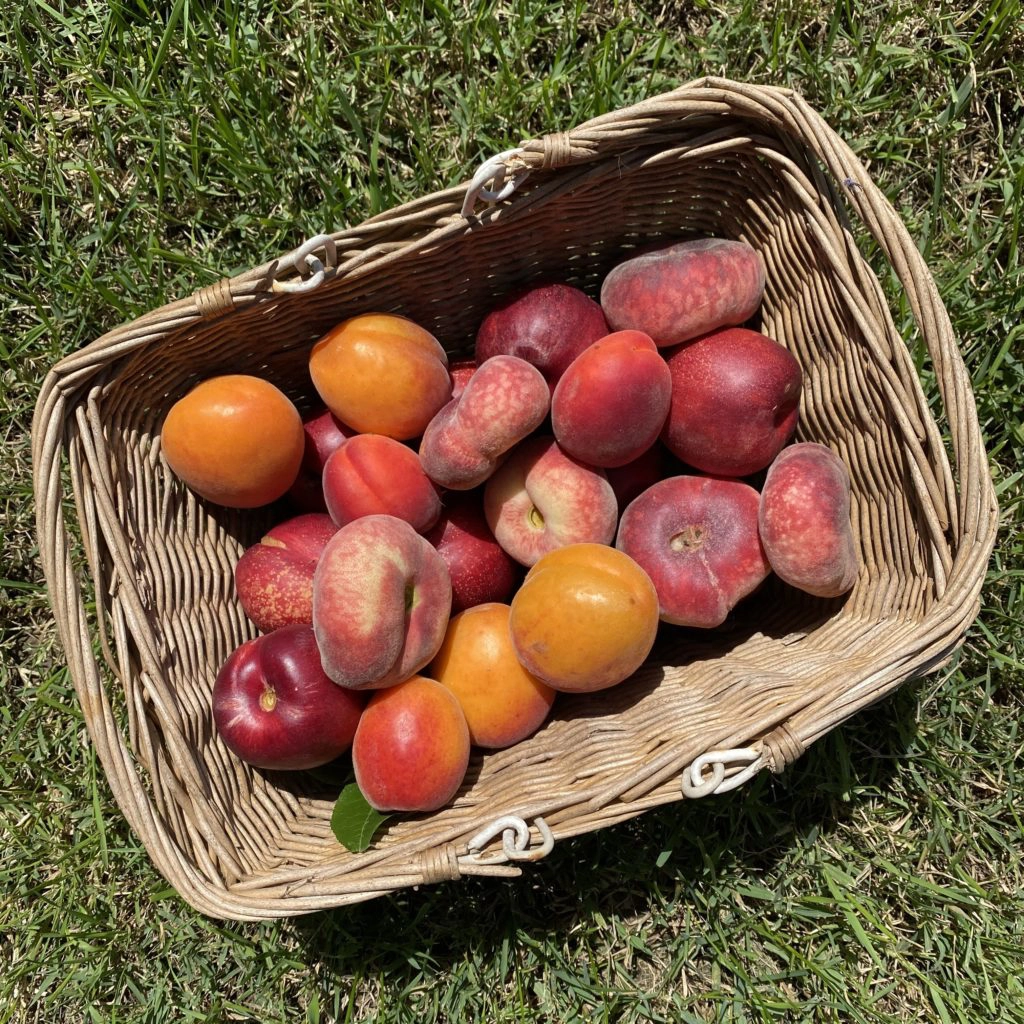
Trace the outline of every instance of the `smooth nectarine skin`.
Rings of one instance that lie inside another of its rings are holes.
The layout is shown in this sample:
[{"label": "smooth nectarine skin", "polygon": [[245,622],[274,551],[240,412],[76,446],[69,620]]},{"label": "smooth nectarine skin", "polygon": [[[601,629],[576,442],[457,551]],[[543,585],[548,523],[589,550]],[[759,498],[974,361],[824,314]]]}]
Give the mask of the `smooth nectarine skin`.
[{"label": "smooth nectarine skin", "polygon": [[438,523],[424,536],[438,549],[448,568],[452,586],[452,614],[482,603],[507,601],[520,580],[521,568],[501,547],[494,537],[484,516],[481,491],[448,492],[445,496],[441,516]]},{"label": "smooth nectarine skin", "polygon": [[441,487],[465,491],[480,485],[491,475],[506,453],[543,423],[550,408],[550,392],[541,372],[521,358],[498,354],[482,363],[466,384],[461,394],[443,407],[427,426],[419,446],[419,455],[427,475]]},{"label": "smooth nectarine skin", "polygon": [[352,760],[357,785],[369,804],[379,811],[428,812],[442,808],[454,798],[466,774],[470,755],[470,735],[464,714],[454,694],[435,680],[417,675],[373,695],[362,714],[352,744]]},{"label": "smooth nectarine skin", "polygon": [[552,429],[558,444],[569,454],[590,465],[606,468],[622,466],[637,458],[657,441],[668,414],[672,393],[672,378],[666,362],[649,336],[639,331],[626,330],[610,334],[588,347],[568,367],[556,385],[551,400]]},{"label": "smooth nectarine skin", "polygon": [[531,566],[545,553],[568,544],[589,542],[610,544],[614,538],[619,513],[614,493],[602,469],[586,465],[566,454],[552,437],[543,435],[528,438],[515,448],[508,458],[488,480],[484,488],[484,508],[488,524],[502,548],[523,565]]},{"label": "smooth nectarine skin", "polygon": [[475,357],[478,365],[497,354],[516,355],[538,368],[552,388],[575,357],[592,343],[608,333],[609,329],[600,305],[576,287],[558,282],[531,285],[512,293],[498,302],[487,314],[479,327],[475,344]]},{"label": "smooth nectarine skin", "polygon": [[176,475],[193,491],[218,505],[235,508],[261,507],[285,495],[297,476],[304,452],[304,437],[301,416],[289,398],[269,381],[251,375],[224,375],[204,380],[171,407],[161,428],[161,446],[164,459]]},{"label": "smooth nectarine skin", "polygon": [[668,449],[683,462],[704,473],[726,477],[745,477],[764,469],[793,436],[797,423],[803,375],[798,361],[780,343],[760,333],[742,328],[727,328],[686,343],[665,354],[672,380],[672,400],[661,438]]},{"label": "smooth nectarine skin", "polygon": [[524,667],[554,689],[567,692],[589,692],[608,688],[624,681],[640,667],[654,644],[659,624],[659,603],[654,584],[642,567],[622,552],[601,544],[573,544],[547,554],[532,567],[511,602],[510,630],[514,647]]},{"label": "smooth nectarine skin", "polygon": [[763,582],[771,570],[759,539],[757,524],[759,494],[744,482],[701,476],[675,476],[659,482],[637,497],[622,514],[615,546],[635,559],[648,573],[657,591],[662,621],[692,627],[711,628],[722,624],[734,606]]},{"label": "smooth nectarine skin", "polygon": [[451,399],[459,398],[469,380],[473,375],[477,367],[475,360],[471,359],[461,359],[450,362],[449,373],[452,384]]},{"label": "smooth nectarine skin", "polygon": [[328,543],[318,563],[313,580],[313,622],[325,672],[338,684],[354,689],[377,689],[390,686],[422,669],[433,658],[443,639],[451,609],[451,584],[446,565],[437,550],[405,521],[389,515],[364,516],[342,527]]},{"label": "smooth nectarine skin", "polygon": [[312,623],[312,586],[315,567],[327,543],[337,531],[337,526],[326,513],[306,513],[274,525],[258,543],[247,548],[236,564],[234,572],[236,592],[247,616],[264,634],[290,624]]},{"label": "smooth nectarine skin", "polygon": [[224,662],[215,680],[212,699],[215,724],[219,735],[234,754],[256,767],[280,770],[302,770],[324,765],[349,749],[367,696],[338,687],[323,673],[312,627],[308,625],[290,625],[242,643]]},{"label": "smooth nectarine skin", "polygon": [[801,590],[820,597],[837,597],[851,589],[858,575],[859,561],[850,518],[850,475],[842,459],[825,445],[806,441],[783,448],[769,468],[760,495],[759,526],[762,543],[772,568],[780,578]]},{"label": "smooth nectarine skin", "polygon": [[323,471],[323,489],[328,511],[339,527],[366,515],[382,514],[393,515],[407,522],[419,533],[424,533],[436,523],[441,511],[441,500],[437,489],[426,475],[416,452],[399,442],[380,434],[360,434],[346,440],[328,459]]},{"label": "smooth nectarine skin", "polygon": [[407,318],[390,314],[368,313],[348,319],[332,329],[312,347],[309,366],[313,383],[322,400],[333,413],[357,432],[382,434],[398,440],[409,440],[420,436],[430,420],[450,398],[452,387],[445,350],[433,335]]},{"label": "smooth nectarine skin", "polygon": [[326,513],[326,503],[324,498],[322,477],[324,465],[332,453],[354,432],[328,410],[320,409],[303,416],[304,452],[298,475],[288,493],[289,500],[301,512],[317,512]]},{"label": "smooth nectarine skin", "polygon": [[636,497],[650,486],[662,479],[678,472],[678,463],[661,443],[657,442],[635,459],[620,467],[610,467],[605,470],[607,478],[614,491],[619,509],[624,510],[630,503]]},{"label": "smooth nectarine skin", "polygon": [[488,603],[475,606],[452,617],[441,648],[426,673],[447,687],[455,694],[465,714],[473,745],[496,750],[513,745],[535,732],[548,716],[556,691],[529,673],[522,665],[513,646],[509,626],[511,607],[503,603]]},{"label": "smooth nectarine skin", "polygon": [[610,325],[614,330],[635,329],[648,333],[659,347],[675,345],[722,327],[741,325],[756,313],[762,299],[765,285],[764,266],[758,253],[744,242],[712,237],[658,245],[625,260],[611,270],[602,284],[600,302]]}]

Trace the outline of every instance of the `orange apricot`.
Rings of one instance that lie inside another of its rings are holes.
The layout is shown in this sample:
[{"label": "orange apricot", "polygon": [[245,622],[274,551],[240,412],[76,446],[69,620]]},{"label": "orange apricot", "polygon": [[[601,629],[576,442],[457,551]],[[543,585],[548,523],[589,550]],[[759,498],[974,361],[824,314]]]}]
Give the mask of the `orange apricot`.
[{"label": "orange apricot", "polygon": [[334,415],[358,432],[381,434],[401,441],[420,437],[428,423],[451,396],[452,385],[446,352],[433,335],[407,318],[391,314],[368,313],[353,317],[335,326],[313,346],[309,363],[312,381],[321,398]]},{"label": "orange apricot", "polygon": [[590,692],[618,685],[638,669],[652,649],[659,624],[659,601],[654,585],[646,571],[625,553],[605,545],[584,543],[565,546],[543,556],[530,570],[511,602],[510,631],[515,650],[524,667],[556,690],[571,692]]},{"label": "orange apricot", "polygon": [[494,749],[510,746],[532,734],[546,719],[557,692],[529,673],[520,662],[512,644],[509,628],[510,605],[494,602],[473,606],[451,618],[444,640],[427,673],[454,693],[463,709],[474,745]]},{"label": "orange apricot", "polygon": [[204,380],[171,407],[161,428],[161,445],[164,458],[174,473],[193,491],[212,502],[231,508],[256,508],[282,497],[296,480],[304,452],[304,433],[300,414],[290,399],[268,380],[250,375],[223,375]]},{"label": "orange apricot", "polygon": [[468,728],[458,701],[450,690],[431,678],[415,675],[397,684],[374,693],[360,717],[352,744],[352,761],[357,785],[369,804],[379,811],[434,811],[450,802],[456,794],[467,772],[471,750]]}]

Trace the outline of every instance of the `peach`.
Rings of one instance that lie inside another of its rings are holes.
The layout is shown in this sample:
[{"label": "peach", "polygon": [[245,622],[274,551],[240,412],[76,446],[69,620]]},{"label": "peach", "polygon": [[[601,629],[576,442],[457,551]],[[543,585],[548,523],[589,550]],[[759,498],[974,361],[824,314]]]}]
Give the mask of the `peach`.
[{"label": "peach", "polygon": [[323,471],[323,489],[328,511],[339,527],[365,515],[382,514],[393,515],[407,522],[419,533],[425,533],[437,522],[441,511],[441,500],[437,489],[425,474],[417,453],[405,445],[386,436],[377,434],[360,434],[346,440],[328,459]]},{"label": "peach", "polygon": [[458,398],[452,399],[429,423],[419,444],[419,455],[427,475],[438,484],[448,489],[467,490],[482,484],[493,472],[506,453],[543,423],[550,407],[550,391],[540,371],[516,356],[496,355],[481,364]]},{"label": "peach", "polygon": [[649,336],[639,331],[625,330],[610,334],[591,345],[572,362],[555,386],[551,401],[552,428],[555,438],[564,451],[586,463],[604,468],[621,466],[637,458],[656,442],[667,417],[672,395],[672,378],[665,361]]},{"label": "peach", "polygon": [[484,603],[452,616],[442,647],[426,672],[454,693],[466,717],[472,744],[489,749],[505,748],[523,740],[537,730],[547,717],[557,692],[532,675],[523,667],[513,646],[509,629],[510,605],[502,603]]},{"label": "peach", "polygon": [[417,674],[391,687],[373,694],[360,717],[352,743],[351,754],[356,783],[369,804],[379,811],[430,812],[445,806],[454,798],[466,775],[471,749],[469,731],[464,714],[454,694],[435,680]]},{"label": "peach", "polygon": [[587,542],[610,544],[615,536],[618,514],[615,495],[602,469],[588,466],[564,453],[552,437],[541,435],[522,441],[502,465],[489,479],[484,488],[484,510],[489,527],[502,548],[522,565],[531,566],[545,553],[568,544]]},{"label": "peach", "polygon": [[409,440],[420,436],[429,421],[450,398],[452,387],[445,350],[433,335],[407,318],[393,314],[367,313],[346,320],[333,328],[313,346],[309,363],[311,378],[322,401],[340,419],[358,433],[378,433],[400,440]]},{"label": "peach", "polygon": [[611,270],[602,283],[600,301],[609,323],[614,330],[637,329],[650,335],[658,347],[671,346],[723,327],[743,324],[756,312],[762,300],[765,284],[764,265],[757,251],[745,242],[716,238],[699,239],[656,245],[623,261]]},{"label": "peach", "polygon": [[795,357],[776,341],[760,333],[742,328],[730,328],[709,334],[673,349],[666,357],[672,380],[672,401],[661,439],[673,454],[693,468],[715,476],[745,477],[765,468],[792,437],[797,425],[798,405],[802,388],[802,370]]},{"label": "peach", "polygon": [[476,336],[475,357],[478,365],[496,354],[508,354],[523,358],[539,369],[552,388],[575,357],[595,341],[610,332],[601,306],[578,288],[557,281],[531,285],[511,293],[490,310],[481,323]]},{"label": "peach", "polygon": [[260,507],[281,498],[295,481],[303,456],[304,440],[301,416],[292,401],[270,381],[250,375],[222,375],[202,381],[172,406],[161,427],[161,450],[167,465],[190,489],[207,500],[226,507],[245,509]]},{"label": "peach", "polygon": [[308,513],[296,516],[274,526],[255,544],[246,549],[236,564],[234,572],[236,592],[243,609],[250,620],[265,634],[290,624],[308,624],[312,622],[312,592],[315,567],[326,545],[337,531],[337,526],[326,513]]},{"label": "peach", "polygon": [[656,588],[645,570],[625,553],[605,545],[584,543],[566,546],[545,555],[531,568],[512,600],[509,627],[516,653],[526,670],[559,692],[589,692],[605,689],[623,682],[641,666],[653,647],[659,624],[659,606]]},{"label": "peach", "polygon": [[649,574],[657,591],[662,622],[709,629],[723,623],[734,606],[759,586],[771,571],[759,538],[757,526],[759,494],[744,482],[710,477],[680,475],[660,481],[638,496],[622,513],[615,547],[634,558]]},{"label": "peach", "polygon": [[325,671],[337,684],[354,689],[377,689],[387,687],[419,671],[433,659],[443,639],[451,608],[451,584],[446,566],[438,551],[405,521],[389,515],[369,515],[341,527],[324,549],[315,571],[313,583],[313,623]]},{"label": "peach", "polygon": [[448,568],[452,586],[452,614],[479,604],[507,601],[519,581],[521,568],[496,542],[484,515],[481,490],[448,493],[445,497],[440,520],[425,536],[437,548]]},{"label": "peach", "polygon": [[759,511],[760,536],[769,562],[777,575],[792,586],[819,597],[837,597],[851,589],[858,575],[859,559],[851,525],[850,506],[851,483],[848,470],[840,457],[825,445],[805,441],[783,449],[769,467],[761,493]]},{"label": "peach", "polygon": [[304,443],[304,452],[298,475],[288,493],[289,498],[293,505],[304,512],[317,512],[326,513],[327,508],[323,492],[323,470],[328,458],[344,441],[355,433],[327,409],[319,409],[303,417]]}]

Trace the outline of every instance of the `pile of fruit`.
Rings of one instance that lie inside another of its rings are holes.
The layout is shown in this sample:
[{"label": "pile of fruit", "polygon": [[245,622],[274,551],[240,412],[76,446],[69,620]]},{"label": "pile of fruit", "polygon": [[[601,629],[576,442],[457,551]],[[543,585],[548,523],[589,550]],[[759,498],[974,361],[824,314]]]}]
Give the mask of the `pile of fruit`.
[{"label": "pile of fruit", "polygon": [[213,707],[217,731],[234,754],[260,768],[304,770],[323,765],[349,751],[360,794],[377,811],[433,811],[452,801],[464,779],[472,748],[498,749],[520,742],[543,725],[558,694],[602,690],[626,681],[648,657],[660,628],[715,628],[773,572],[789,585],[821,597],[838,596],[853,587],[859,567],[850,520],[850,477],[841,459],[823,444],[793,442],[802,385],[801,366],[779,342],[747,327],[763,300],[764,263],[746,242],[706,238],[659,245],[626,257],[603,280],[599,302],[566,283],[537,284],[504,298],[480,323],[473,359],[451,363],[438,339],[407,318],[378,312],[352,317],[329,331],[310,351],[309,370],[317,407],[304,418],[280,389],[260,378],[233,374],[205,380],[171,408],[161,432],[163,456],[176,475],[204,499],[238,509],[282,502],[289,514],[240,557],[234,575],[239,602],[260,633],[229,655],[214,684]]}]

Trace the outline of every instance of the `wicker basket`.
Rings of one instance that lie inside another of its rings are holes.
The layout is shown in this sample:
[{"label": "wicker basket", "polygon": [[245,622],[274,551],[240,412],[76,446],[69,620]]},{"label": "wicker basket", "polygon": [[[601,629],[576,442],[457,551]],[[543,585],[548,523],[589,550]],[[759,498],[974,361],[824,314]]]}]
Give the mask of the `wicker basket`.
[{"label": "wicker basket", "polygon": [[[932,278],[903,226],[854,155],[800,96],[785,90],[706,79],[502,154],[470,183],[413,202],[145,315],[62,360],[47,376],[36,409],[33,443],[39,545],[57,623],[89,730],[118,803],[159,870],[188,902],[210,916],[240,920],[289,916],[363,900],[403,887],[473,874],[513,875],[560,840],[627,819],[659,804],[735,787],[763,768],[777,772],[836,724],[949,657],[975,617],[998,514],[969,381]],[[326,328],[359,311],[398,310],[426,326],[454,353],[469,351],[480,317],[499,294],[524,282],[555,275],[595,294],[606,271],[636,245],[695,234],[744,238],[762,253],[768,270],[761,328],[796,354],[806,374],[799,438],[829,443],[852,470],[854,523],[864,567],[852,594],[832,602],[803,596],[773,580],[718,631],[666,630],[647,665],[629,682],[601,694],[566,698],[539,734],[513,749],[475,757],[455,804],[433,815],[394,818],[370,851],[349,854],[330,832],[333,793],[312,777],[252,771],[230,755],[213,731],[209,694],[218,666],[251,631],[233,594],[233,563],[270,523],[271,514],[236,513],[200,502],[174,479],[160,458],[159,427],[169,406],[202,377],[245,370],[272,378],[302,406],[309,405],[308,347]],[[877,245],[906,295],[942,399],[937,420],[861,247]]]}]

